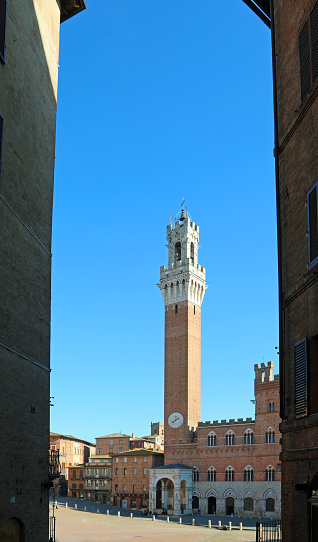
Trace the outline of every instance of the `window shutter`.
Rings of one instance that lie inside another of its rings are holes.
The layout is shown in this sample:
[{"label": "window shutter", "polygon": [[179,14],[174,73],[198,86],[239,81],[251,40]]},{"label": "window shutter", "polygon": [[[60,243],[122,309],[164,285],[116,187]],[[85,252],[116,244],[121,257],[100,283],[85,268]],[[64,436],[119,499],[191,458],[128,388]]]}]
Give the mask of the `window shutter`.
[{"label": "window shutter", "polygon": [[6,0],[0,0],[0,59],[3,63],[5,59],[5,43],[6,23]]},{"label": "window shutter", "polygon": [[309,25],[308,21],[307,21],[299,37],[299,45],[300,67],[301,91],[301,101],[307,95],[311,87],[310,64],[310,53],[309,30]]},{"label": "window shutter", "polygon": [[309,263],[311,267],[317,263],[318,259],[318,218],[317,199],[318,191],[317,193],[318,182],[308,194],[307,198],[308,206],[308,222],[309,244]]},{"label": "window shutter", "polygon": [[312,71],[312,83],[315,81],[318,75],[318,4],[317,2],[310,16],[310,39],[311,43]]},{"label": "window shutter", "polygon": [[3,127],[3,119],[0,115],[0,180],[1,178],[1,159],[2,143]]},{"label": "window shutter", "polygon": [[301,417],[307,415],[307,356],[306,339],[302,340],[294,345],[295,376],[295,411],[296,417]]}]

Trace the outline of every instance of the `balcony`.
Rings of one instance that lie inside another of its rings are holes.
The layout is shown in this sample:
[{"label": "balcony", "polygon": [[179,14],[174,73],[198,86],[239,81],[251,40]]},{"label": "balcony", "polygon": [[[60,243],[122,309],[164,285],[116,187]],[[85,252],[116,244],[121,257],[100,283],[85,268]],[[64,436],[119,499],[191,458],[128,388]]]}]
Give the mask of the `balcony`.
[{"label": "balcony", "polygon": [[52,479],[59,477],[61,473],[61,466],[59,460],[59,450],[50,450],[49,453],[49,478]]}]

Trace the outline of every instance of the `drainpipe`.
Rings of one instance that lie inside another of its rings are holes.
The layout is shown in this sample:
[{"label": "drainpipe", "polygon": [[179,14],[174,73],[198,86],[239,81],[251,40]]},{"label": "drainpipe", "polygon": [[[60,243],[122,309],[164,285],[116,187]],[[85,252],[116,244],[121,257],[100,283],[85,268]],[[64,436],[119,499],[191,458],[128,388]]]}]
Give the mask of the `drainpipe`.
[{"label": "drainpipe", "polygon": [[274,132],[275,144],[274,148],[275,162],[276,192],[277,233],[278,265],[278,282],[279,304],[279,363],[280,385],[280,416],[283,420],[285,417],[285,399],[284,394],[285,388],[284,383],[285,379],[284,368],[284,345],[283,336],[284,332],[283,327],[282,298],[282,283],[281,248],[281,215],[280,192],[279,163],[278,121],[277,87],[276,64],[275,24],[273,0],[270,0],[271,37],[272,47],[272,60],[273,82],[273,94],[274,116]]}]

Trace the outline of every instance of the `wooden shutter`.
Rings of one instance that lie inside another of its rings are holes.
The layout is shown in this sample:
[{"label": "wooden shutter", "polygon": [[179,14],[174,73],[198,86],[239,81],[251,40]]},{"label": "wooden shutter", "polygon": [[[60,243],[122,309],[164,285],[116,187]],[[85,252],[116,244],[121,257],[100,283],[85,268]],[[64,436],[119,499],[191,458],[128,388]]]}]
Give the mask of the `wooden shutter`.
[{"label": "wooden shutter", "polygon": [[6,0],[0,0],[0,59],[3,63],[5,59],[5,43],[6,23]]},{"label": "wooden shutter", "polygon": [[3,126],[3,119],[0,115],[0,180],[1,178],[1,159],[2,143]]},{"label": "wooden shutter", "polygon": [[318,190],[317,192],[318,182],[308,194],[307,199],[308,218],[309,252],[309,262],[310,268],[318,262],[318,215],[317,202]]},{"label": "wooden shutter", "polygon": [[312,82],[313,84],[318,75],[318,4],[317,2],[310,16],[310,38],[311,54],[312,76]]},{"label": "wooden shutter", "polygon": [[307,415],[307,355],[306,338],[305,338],[294,345],[295,378],[295,411],[296,417],[301,417]]},{"label": "wooden shutter", "polygon": [[299,37],[299,45],[300,67],[301,91],[301,101],[307,95],[311,87],[311,80],[310,57],[310,52],[309,29],[309,22],[307,21]]}]

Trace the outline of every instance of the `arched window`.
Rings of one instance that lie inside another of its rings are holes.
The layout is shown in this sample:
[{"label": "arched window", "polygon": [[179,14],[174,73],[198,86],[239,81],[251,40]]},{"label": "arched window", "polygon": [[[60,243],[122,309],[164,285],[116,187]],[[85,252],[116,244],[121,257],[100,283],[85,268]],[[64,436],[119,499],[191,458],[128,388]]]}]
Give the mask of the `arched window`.
[{"label": "arched window", "polygon": [[83,489],[83,485],[81,482],[79,485],[79,489]]},{"label": "arched window", "polygon": [[244,444],[253,444],[254,442],[254,436],[253,432],[249,429],[244,433]]},{"label": "arched window", "polygon": [[227,446],[234,445],[235,440],[235,436],[233,432],[231,431],[229,431],[226,435],[226,444]]},{"label": "arched window", "polygon": [[225,481],[234,481],[234,469],[230,466],[229,465],[225,471]]},{"label": "arched window", "polygon": [[266,435],[266,443],[275,443],[275,434],[274,430],[271,427],[267,430]]},{"label": "arched window", "polygon": [[275,409],[275,405],[273,401],[270,401],[268,404],[268,409],[269,413],[270,411],[274,411]]},{"label": "arched window", "polygon": [[272,482],[270,481],[274,481],[275,477],[275,473],[274,468],[270,465],[266,468],[265,473],[265,481]]},{"label": "arched window", "polygon": [[180,261],[181,259],[181,243],[179,242],[178,241],[175,245],[175,259],[176,261]]},{"label": "arched window", "polygon": [[193,471],[193,480],[194,482],[199,481],[199,472],[197,468],[195,467]]},{"label": "arched window", "polygon": [[214,467],[210,467],[208,470],[208,481],[216,481],[216,469]]},{"label": "arched window", "polygon": [[83,470],[80,470],[80,478],[83,478]]},{"label": "arched window", "polygon": [[211,432],[208,436],[208,446],[216,446],[216,434],[213,432]]},{"label": "arched window", "polygon": [[76,478],[76,471],[77,470],[73,469],[73,476],[71,477]]},{"label": "arched window", "polygon": [[275,510],[275,500],[272,498],[267,498],[266,501],[266,511],[269,512],[274,512]]},{"label": "arched window", "polygon": [[76,489],[76,483],[73,483],[72,485],[72,489]]},{"label": "arched window", "polygon": [[247,511],[253,511],[254,507],[254,503],[253,498],[247,497],[244,500],[244,510]]},{"label": "arched window", "polygon": [[249,481],[249,482],[253,481],[253,469],[249,464],[244,470],[244,481]]},{"label": "arched window", "polygon": [[190,257],[192,261],[193,264],[194,258],[194,244],[195,243],[191,242],[190,249]]}]

